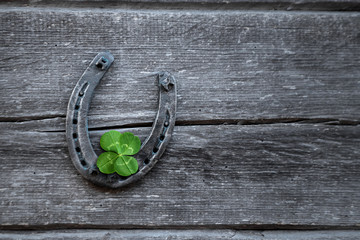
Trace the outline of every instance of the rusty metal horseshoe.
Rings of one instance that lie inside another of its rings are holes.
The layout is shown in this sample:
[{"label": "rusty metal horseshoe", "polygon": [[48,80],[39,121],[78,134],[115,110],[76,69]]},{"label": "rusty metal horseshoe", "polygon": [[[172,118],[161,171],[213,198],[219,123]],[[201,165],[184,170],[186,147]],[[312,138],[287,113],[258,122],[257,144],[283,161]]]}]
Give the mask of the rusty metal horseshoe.
[{"label": "rusty metal horseshoe", "polygon": [[114,61],[114,57],[108,52],[102,52],[95,57],[78,81],[72,92],[68,105],[66,121],[66,135],[70,156],[75,167],[83,177],[98,185],[113,188],[117,188],[122,187],[138,180],[144,176],[156,163],[160,158],[170,140],[175,123],[177,99],[175,78],[169,72],[160,72],[156,74],[159,91],[158,109],[150,134],[142,144],[140,151],[135,157],[137,159],[139,166],[138,172],[128,177],[122,177],[116,173],[112,174],[104,174],[100,172],[96,165],[98,156],[94,151],[89,138],[88,129],[87,117],[94,90],[106,72]]}]

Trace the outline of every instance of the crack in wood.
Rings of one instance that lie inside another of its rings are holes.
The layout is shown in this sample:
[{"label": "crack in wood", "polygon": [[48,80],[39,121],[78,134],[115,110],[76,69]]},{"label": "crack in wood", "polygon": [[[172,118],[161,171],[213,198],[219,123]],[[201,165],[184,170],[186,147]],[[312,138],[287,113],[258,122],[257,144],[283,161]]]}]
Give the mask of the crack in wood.
[{"label": "crack in wood", "polygon": [[[360,124],[360,120],[339,119],[333,118],[262,118],[258,119],[220,119],[198,120],[182,120],[176,121],[175,126],[186,126],[225,125],[258,125],[281,124],[317,124],[330,125],[353,126],[357,126]],[[37,116],[15,117],[11,118],[5,117],[0,117],[0,123],[25,123],[34,122],[35,125],[37,121],[44,121],[48,120],[52,121],[57,119],[57,122],[63,120],[65,123],[65,115],[44,115],[42,116]],[[151,127],[153,123],[152,121],[147,121],[145,122],[140,122],[127,124],[115,125],[92,127],[90,126],[88,130],[91,131],[101,131],[119,129],[140,128],[144,128]],[[60,125],[60,129],[52,130],[53,129],[39,130],[42,132],[53,133],[62,132],[66,132]]]},{"label": "crack in wood", "polygon": [[18,122],[16,123],[25,122],[42,120],[47,120],[59,118],[64,118],[67,116],[65,115],[57,115],[46,114],[48,115],[32,116],[14,117],[0,117],[0,122]]},{"label": "crack in wood", "polygon": [[176,124],[177,126],[196,125],[253,125],[272,124],[285,123],[318,124],[323,123],[321,124],[334,125],[359,125],[360,121],[354,120],[345,120],[329,118],[274,118],[270,119],[227,119],[211,120],[189,121],[177,121]]},{"label": "crack in wood", "polygon": [[[192,126],[215,125],[258,125],[281,124],[319,124],[330,125],[353,126],[358,126],[360,123],[360,121],[356,120],[345,120],[329,118],[275,118],[273,119],[219,119],[209,120],[187,121],[184,120],[180,121],[176,121],[175,126]],[[121,129],[151,127],[154,122],[140,122],[138,123],[127,124],[119,125],[106,126],[96,127],[89,127],[87,131],[99,131]],[[65,130],[47,130],[41,132],[55,132],[65,132]],[[6,123],[10,121],[2,121]],[[21,121],[13,121],[16,122],[23,122]],[[37,118],[33,121],[38,120]],[[30,121],[29,119],[25,122]]]}]

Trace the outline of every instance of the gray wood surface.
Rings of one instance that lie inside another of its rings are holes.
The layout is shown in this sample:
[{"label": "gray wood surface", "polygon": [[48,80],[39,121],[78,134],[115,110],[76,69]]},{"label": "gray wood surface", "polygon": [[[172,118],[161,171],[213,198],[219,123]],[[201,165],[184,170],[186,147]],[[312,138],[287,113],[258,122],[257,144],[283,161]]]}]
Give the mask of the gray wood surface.
[{"label": "gray wood surface", "polygon": [[335,13],[237,12],[190,12],[154,11],[133,12],[117,11],[92,11],[7,8],[0,10],[1,33],[3,37],[0,46],[2,54],[0,101],[1,108],[0,121],[11,121],[56,117],[64,117],[69,96],[75,83],[96,53],[106,49],[111,51],[116,59],[95,95],[89,117],[91,127],[119,126],[125,124],[150,123],[154,117],[157,106],[157,90],[153,78],[145,76],[163,69],[171,71],[177,78],[179,87],[178,94],[178,120],[183,122],[230,121],[269,119],[284,121],[311,120],[329,121],[348,120],[358,122],[360,118],[359,78],[360,46],[359,33],[360,13]]},{"label": "gray wood surface", "polygon": [[[65,0],[62,2],[88,2],[86,3],[93,2],[132,2],[137,3],[141,2],[150,3],[167,3],[180,2],[193,3],[191,2],[207,4],[208,3],[223,3],[227,4],[232,3],[247,3],[251,2],[256,3],[297,3],[297,4],[304,3],[319,3],[323,4],[330,3],[358,3],[358,1],[354,0],[302,0],[301,2],[294,0],[251,0],[253,1],[247,0]],[[42,2],[47,3],[56,2],[56,0],[30,0],[26,1],[22,0],[13,0],[14,2],[18,1],[19,2],[26,2],[32,4],[34,4],[38,2]]]},{"label": "gray wood surface", "polygon": [[101,239],[105,240],[120,239],[124,240],[128,239],[149,240],[186,240],[221,240],[225,239],[240,240],[324,240],[331,240],[335,239],[340,240],[359,240],[360,231],[245,231],[223,230],[62,230],[60,231],[41,231],[0,232],[0,238],[12,240],[14,239],[39,240],[55,239],[68,240]]},{"label": "gray wood surface", "polygon": [[298,10],[325,11],[360,11],[360,2],[357,0],[300,0],[302,1],[294,0],[65,0],[61,1],[53,0],[8,0],[2,2],[3,5],[12,6],[53,7],[69,7],[92,8],[113,8],[138,9],[169,9],[184,10],[195,9],[202,10],[206,9],[219,10],[234,10],[238,9],[249,10],[287,10],[285,11]]},{"label": "gray wood surface", "polygon": [[[185,239],[189,236],[200,239],[203,233],[214,239],[230,236],[236,239],[299,239],[302,233],[310,239],[332,238],[329,232],[301,233],[283,233],[269,232],[262,237],[263,232],[236,232],[232,230],[178,232],[174,230],[191,228],[222,229],[359,229],[360,219],[360,81],[360,40],[359,36],[360,12],[308,12],[214,11],[210,10],[198,11],[151,10],[63,8],[51,5],[47,7],[0,7],[0,48],[1,52],[0,81],[0,229],[123,228],[170,229],[156,232],[162,238]],[[66,107],[72,88],[96,53],[105,50],[110,50],[117,59],[96,91],[89,117],[90,137],[98,154],[100,134],[109,129],[131,130],[143,140],[147,136],[157,108],[157,90],[152,73],[161,70],[171,71],[178,80],[178,119],[173,139],[161,160],[145,178],[135,184],[119,190],[110,190],[96,187],[79,176],[69,159],[64,130]],[[130,239],[131,232],[101,231],[97,233],[85,230],[65,232],[64,238],[92,235],[108,237],[124,235]],[[357,232],[349,231],[334,234],[340,239],[353,239]],[[0,237],[22,238],[14,232],[2,232]],[[49,232],[34,232],[33,237],[45,238]],[[144,231],[135,232],[146,238]]]},{"label": "gray wood surface", "polygon": [[[137,228],[177,227],[266,228],[322,228],[326,227],[349,228],[358,228],[360,219],[360,148],[360,128],[352,126],[329,126],[321,124],[287,124],[255,125],[179,126],[175,128],[174,135],[164,155],[160,161],[145,178],[133,185],[119,190],[109,190],[94,186],[78,175],[69,158],[64,132],[42,132],[35,130],[34,126],[49,125],[49,119],[17,123],[1,123],[0,155],[2,160],[2,169],[0,173],[0,227],[5,228],[91,227]],[[99,154],[99,139],[103,131],[91,131],[90,136],[95,149]],[[151,128],[134,128],[130,129],[143,140]],[[52,121],[63,121],[61,118]]]}]

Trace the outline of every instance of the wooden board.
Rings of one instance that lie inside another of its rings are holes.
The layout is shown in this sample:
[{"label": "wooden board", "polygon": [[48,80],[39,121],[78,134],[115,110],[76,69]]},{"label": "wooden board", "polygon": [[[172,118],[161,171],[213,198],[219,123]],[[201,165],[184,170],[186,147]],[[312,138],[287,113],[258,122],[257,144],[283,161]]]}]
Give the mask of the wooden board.
[{"label": "wooden board", "polygon": [[53,0],[38,0],[34,1],[28,0],[13,0],[11,1],[2,3],[3,5],[12,6],[55,7],[65,7],[69,8],[73,7],[86,8],[107,8],[112,9],[116,8],[129,9],[153,9],[151,10],[159,9],[188,10],[237,10],[241,9],[246,10],[267,10],[271,11],[276,10],[283,10],[290,11],[299,10],[322,11],[360,11],[360,3],[356,0],[304,0],[300,1],[294,0],[115,0],[65,0],[61,1]]},{"label": "wooden board", "polygon": [[56,117],[65,117],[67,102],[74,85],[96,53],[103,50],[110,50],[117,59],[99,87],[93,100],[89,125],[93,128],[136,124],[151,125],[157,106],[157,91],[154,78],[146,76],[161,69],[171,71],[178,79],[178,120],[180,124],[236,122],[251,120],[263,122],[313,121],[317,122],[346,120],[346,123],[358,124],[360,117],[359,79],[360,45],[359,35],[360,13],[309,13],[221,11],[178,12],[174,11],[90,11],[78,9],[5,8],[0,10],[1,33],[3,37],[0,46],[2,54],[0,100],[2,121],[21,121],[31,119],[44,119]]},{"label": "wooden board", "polygon": [[[321,124],[285,124],[259,125],[179,126],[175,128],[173,139],[163,157],[151,172],[136,184],[117,190],[110,190],[94,186],[78,175],[69,158],[64,132],[42,132],[35,130],[34,126],[49,125],[49,120],[39,120],[19,123],[1,123],[0,155],[2,160],[2,169],[0,173],[0,228],[59,228],[66,227],[149,228],[194,227],[229,228],[292,228],[296,229],[311,228],[359,228],[360,216],[360,148],[360,128],[356,126],[329,126]],[[99,153],[99,139],[103,131],[91,131],[90,136],[95,149]],[[144,139],[150,128],[135,128],[130,130]]]},{"label": "wooden board", "polygon": [[223,230],[63,230],[59,231],[51,231],[43,232],[36,231],[6,232],[0,233],[0,239],[17,239],[15,240],[23,239],[30,240],[34,239],[38,240],[57,239],[65,240],[102,239],[106,240],[119,239],[125,240],[129,239],[148,240],[161,240],[165,239],[178,240],[218,240],[222,239],[243,240],[301,240],[305,239],[310,240],[330,240],[334,239],[343,240],[357,240],[360,233],[359,231],[245,231]]}]

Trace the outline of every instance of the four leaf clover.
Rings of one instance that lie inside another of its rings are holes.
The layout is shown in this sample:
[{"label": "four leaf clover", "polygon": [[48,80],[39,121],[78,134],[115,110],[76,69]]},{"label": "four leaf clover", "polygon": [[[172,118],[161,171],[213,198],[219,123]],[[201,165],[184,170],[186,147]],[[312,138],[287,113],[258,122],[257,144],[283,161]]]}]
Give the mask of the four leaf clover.
[{"label": "four leaf clover", "polygon": [[102,148],[106,151],[99,156],[97,160],[97,166],[102,173],[109,174],[116,172],[122,176],[130,176],[138,171],[138,164],[137,159],[128,155],[133,155],[139,152],[141,146],[141,142],[139,138],[133,134],[129,132],[125,132],[122,134],[117,131],[112,130],[103,134],[100,140],[100,144]]}]

